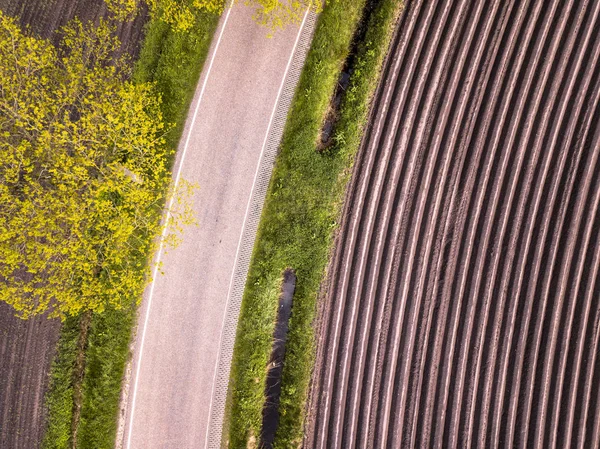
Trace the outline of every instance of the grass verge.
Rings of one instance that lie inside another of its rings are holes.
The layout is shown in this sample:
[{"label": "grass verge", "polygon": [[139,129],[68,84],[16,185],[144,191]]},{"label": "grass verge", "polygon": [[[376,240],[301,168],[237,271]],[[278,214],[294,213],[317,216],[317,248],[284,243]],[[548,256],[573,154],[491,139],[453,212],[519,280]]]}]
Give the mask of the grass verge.
[{"label": "grass verge", "polygon": [[232,367],[231,402],[226,414],[228,429],[226,445],[235,448],[248,448],[260,435],[267,361],[272,342],[281,273],[287,266],[293,268],[298,276],[286,352],[280,407],[280,422],[275,441],[276,448],[298,447],[301,443],[304,413],[314,356],[314,322],[318,292],[331,252],[334,233],[340,217],[345,190],[368,117],[369,107],[379,79],[379,75],[401,6],[399,0],[380,0],[369,20],[363,41],[359,42],[351,81],[342,101],[334,135],[334,145],[322,154],[317,152],[320,131],[366,0],[346,1],[329,1],[320,16],[313,41],[290,112],[264,207],[243,300]]},{"label": "grass verge", "polygon": [[48,392],[45,399],[46,406],[48,410],[47,419],[47,427],[43,444],[43,449],[68,448],[71,437],[71,426],[73,415],[74,393],[74,374],[77,355],[77,345],[79,334],[79,317],[70,317],[63,323],[50,373],[50,383]]},{"label": "grass verge", "polygon": [[[113,448],[115,440],[122,378],[129,355],[129,346],[136,310],[132,309],[108,310],[91,318],[85,350],[85,369],[81,386],[81,403],[74,406],[80,407],[80,416],[77,428],[76,447],[82,449],[96,449]],[[147,23],[145,36],[139,58],[134,67],[133,78],[135,82],[153,82],[162,98],[162,111],[165,122],[175,125],[166,137],[172,160],[183,130],[186,116],[219,19],[216,14],[198,13],[195,25],[188,32],[174,32],[170,26],[159,20],[152,20]],[[61,449],[73,447],[73,434],[71,430],[77,377],[74,372],[78,353],[79,318],[69,318],[63,326],[55,360],[51,370],[50,388],[46,396],[48,426],[42,448],[47,449]],[[150,239],[155,236],[143,236]]]}]

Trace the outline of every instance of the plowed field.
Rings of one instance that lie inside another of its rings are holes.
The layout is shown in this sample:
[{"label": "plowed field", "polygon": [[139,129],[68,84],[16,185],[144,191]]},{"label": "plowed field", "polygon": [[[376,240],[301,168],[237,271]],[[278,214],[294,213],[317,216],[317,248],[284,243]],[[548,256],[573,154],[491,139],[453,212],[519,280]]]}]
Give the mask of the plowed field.
[{"label": "plowed field", "polygon": [[43,317],[36,317],[25,321],[15,317],[13,308],[4,303],[0,303],[0,449],[33,449],[39,447],[45,428],[44,395],[48,385],[48,375],[60,329],[60,322]]},{"label": "plowed field", "polygon": [[354,169],[323,308],[305,441],[306,448],[488,447],[589,448],[600,446],[600,356],[598,352],[600,309],[600,216],[598,209],[600,198],[600,2],[579,0],[476,0],[446,1],[406,1],[375,101],[370,126]]},{"label": "plowed field", "polygon": [[[57,30],[69,23],[72,19],[77,18],[84,23],[90,21],[97,23],[100,18],[105,18],[109,14],[104,0],[0,0],[0,9],[6,14],[18,18],[22,26],[28,27],[38,36],[50,39],[57,43],[61,37]],[[147,19],[147,15],[144,10],[137,14],[132,21],[119,23],[116,27],[116,34],[122,43],[121,50],[135,58],[138,54],[143,33],[143,27]]]}]

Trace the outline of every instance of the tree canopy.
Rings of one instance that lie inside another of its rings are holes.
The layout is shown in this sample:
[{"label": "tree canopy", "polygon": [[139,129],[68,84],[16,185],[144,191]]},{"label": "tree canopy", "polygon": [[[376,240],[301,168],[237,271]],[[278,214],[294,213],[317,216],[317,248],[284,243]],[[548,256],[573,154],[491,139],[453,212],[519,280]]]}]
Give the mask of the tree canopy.
[{"label": "tree canopy", "polygon": [[[152,13],[160,17],[178,31],[186,31],[193,25],[196,11],[201,10],[213,13],[221,13],[230,0],[145,0],[149,6]],[[317,9],[323,3],[319,0],[242,0],[247,5],[255,7],[255,18],[257,22],[273,30],[281,28],[290,23],[300,22],[308,6]],[[106,0],[109,8],[117,17],[123,19],[132,15],[136,7],[136,0]]]},{"label": "tree canopy", "polygon": [[62,44],[56,48],[48,41],[29,36],[14,21],[0,12],[0,300],[7,302],[24,318],[48,311],[51,316],[64,316],[86,310],[101,311],[107,307],[122,307],[141,297],[147,275],[146,260],[154,236],[159,232],[159,211],[168,180],[160,100],[152,91],[152,85],[128,82],[125,63],[111,59],[118,42],[107,25],[93,26],[76,22],[63,30]]}]

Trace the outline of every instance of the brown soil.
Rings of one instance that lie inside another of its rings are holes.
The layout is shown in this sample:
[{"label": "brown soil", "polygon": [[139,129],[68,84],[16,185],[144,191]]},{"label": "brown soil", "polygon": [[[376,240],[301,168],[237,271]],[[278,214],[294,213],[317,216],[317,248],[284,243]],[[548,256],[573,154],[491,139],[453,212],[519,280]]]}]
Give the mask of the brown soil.
[{"label": "brown soil", "polygon": [[[24,321],[14,317],[12,308],[0,302],[0,449],[34,449],[40,446],[45,429],[45,411],[43,399],[48,386],[50,365],[54,355],[60,329],[60,322],[40,317]],[[58,35],[55,31],[76,17],[83,21],[96,21],[107,14],[104,0],[0,0],[0,9],[8,15],[18,17],[23,26],[30,26],[33,32],[56,42]],[[122,43],[122,49],[135,57],[138,53],[143,33],[143,26],[146,20],[146,15],[143,11],[131,22],[125,23],[118,27],[117,31]]]},{"label": "brown soil", "polygon": [[407,1],[375,101],[369,130],[355,166],[322,313],[316,370],[313,378],[305,448],[482,447],[598,447],[600,443],[600,357],[598,353],[600,310],[600,163],[600,2],[527,0],[445,1]]},{"label": "brown soil", "polygon": [[39,317],[25,321],[15,317],[12,307],[0,302],[0,447],[4,449],[30,449],[39,447],[45,427],[45,416],[43,402],[48,383],[48,374],[60,329],[60,321]]},{"label": "brown soil", "polygon": [[[29,26],[34,33],[42,37],[52,39],[55,43],[59,37],[57,30],[65,25],[74,18],[78,18],[84,23],[89,21],[96,22],[103,17],[107,17],[108,13],[104,0],[0,0],[0,10],[9,15],[18,18],[23,26]],[[117,29],[117,34],[122,44],[122,49],[135,58],[138,54],[143,35],[143,27],[147,19],[146,10],[141,10],[133,21],[121,23]]]}]

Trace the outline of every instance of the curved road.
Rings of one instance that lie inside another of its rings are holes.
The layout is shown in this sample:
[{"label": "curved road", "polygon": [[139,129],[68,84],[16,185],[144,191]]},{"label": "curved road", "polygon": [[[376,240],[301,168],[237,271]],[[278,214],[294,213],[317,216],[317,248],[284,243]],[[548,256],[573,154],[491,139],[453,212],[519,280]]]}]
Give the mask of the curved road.
[{"label": "curved road", "polygon": [[356,165],[333,264],[311,396],[311,422],[304,448],[568,448],[600,448],[600,212],[600,2],[591,0],[415,0],[406,2],[377,96],[370,128]]},{"label": "curved road", "polygon": [[314,14],[307,14],[301,26],[291,26],[267,39],[267,31],[252,20],[253,10],[240,4],[224,13],[214,39],[190,112],[173,173],[200,186],[193,196],[193,206],[198,215],[199,226],[186,229],[181,245],[174,250],[158,253],[164,274],[158,274],[146,293],[142,304],[129,379],[124,390],[123,407],[117,445],[129,449],[219,447],[231,356],[240,303],[261,209],[286,116],[312,34]]}]

